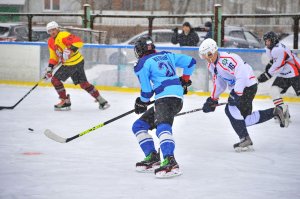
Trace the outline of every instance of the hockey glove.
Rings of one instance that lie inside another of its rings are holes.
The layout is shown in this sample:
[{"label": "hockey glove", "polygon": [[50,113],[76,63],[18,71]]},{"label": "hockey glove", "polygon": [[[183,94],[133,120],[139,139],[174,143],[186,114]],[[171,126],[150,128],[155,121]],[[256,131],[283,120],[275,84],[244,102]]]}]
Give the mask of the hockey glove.
[{"label": "hockey glove", "polygon": [[240,102],[240,96],[238,96],[234,90],[234,88],[230,93],[228,100],[228,104],[231,106],[239,106]]},{"label": "hockey glove", "polygon": [[257,79],[259,83],[261,83],[265,82],[271,78],[272,76],[267,72],[265,72],[261,74]]},{"label": "hockey glove", "polygon": [[63,52],[63,60],[66,61],[71,57],[71,53],[72,53],[71,49],[65,48]]},{"label": "hockey glove", "polygon": [[192,82],[193,81],[189,80],[189,76],[182,76],[178,79],[180,79],[181,84],[183,88],[184,93],[183,91],[183,93],[184,95],[188,93],[188,89],[187,89],[190,85],[191,87]]},{"label": "hockey glove", "polygon": [[147,109],[147,106],[150,104],[146,102],[142,102],[139,96],[137,99],[136,97],[135,106],[135,113],[138,114],[144,113]]},{"label": "hockey glove", "polygon": [[271,67],[273,63],[273,60],[269,60],[271,61],[266,65],[265,70],[265,72],[263,73],[257,78],[259,83],[261,83],[265,82],[272,77],[268,72]]},{"label": "hockey glove", "polygon": [[205,103],[204,102],[203,109],[202,107],[204,113],[212,112],[215,111],[216,107],[217,104],[218,106],[218,100],[215,100],[210,97],[208,98],[207,99]]},{"label": "hockey glove", "polygon": [[48,79],[52,78],[52,76],[54,65],[53,64],[49,64],[47,68],[46,69],[45,76],[44,74],[44,79],[48,80]]}]

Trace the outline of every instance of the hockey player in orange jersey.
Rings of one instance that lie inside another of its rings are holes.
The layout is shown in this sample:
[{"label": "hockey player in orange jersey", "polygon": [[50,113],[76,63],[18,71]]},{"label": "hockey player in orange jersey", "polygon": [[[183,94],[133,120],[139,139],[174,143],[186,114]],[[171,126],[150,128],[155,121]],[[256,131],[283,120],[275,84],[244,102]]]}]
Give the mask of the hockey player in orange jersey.
[{"label": "hockey player in orange jersey", "polygon": [[[83,46],[83,43],[79,37],[65,31],[60,31],[58,24],[54,21],[47,23],[47,31],[50,35],[48,42],[48,46],[50,54],[49,60],[49,64],[46,70],[45,78],[50,79],[51,77],[51,82],[56,90],[61,100],[58,104],[54,105],[54,110],[70,110],[71,105],[70,96],[66,91],[62,82],[66,81],[70,76],[75,85],[79,84],[81,88],[87,91],[99,104],[99,109],[105,109],[110,106],[106,100],[100,95],[98,90],[91,84],[87,80],[86,75],[84,69],[84,58],[78,50]],[[61,62],[62,66],[52,76],[54,66]]]}]

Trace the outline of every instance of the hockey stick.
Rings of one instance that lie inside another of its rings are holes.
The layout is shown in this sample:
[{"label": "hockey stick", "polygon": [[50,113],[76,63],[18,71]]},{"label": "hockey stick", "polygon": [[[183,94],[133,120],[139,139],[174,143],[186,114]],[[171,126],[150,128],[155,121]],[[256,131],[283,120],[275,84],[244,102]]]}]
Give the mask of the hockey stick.
[{"label": "hockey stick", "polygon": [[[179,116],[187,114],[192,113],[199,111],[202,111],[204,109],[202,108],[196,108],[198,109],[194,109],[189,111],[179,113],[176,115],[174,116]],[[227,104],[225,101],[224,103],[220,103],[213,107],[215,107],[225,105]]]},{"label": "hockey stick", "polygon": [[25,97],[31,93],[31,91],[33,91],[44,79],[43,77],[41,80],[34,85],[34,87],[33,87],[19,100],[15,105],[11,106],[0,106],[0,110],[5,109],[14,109],[20,102],[24,100]]},{"label": "hockey stick", "polygon": [[[109,120],[103,123],[101,123],[80,133],[74,136],[68,138],[64,138],[56,134],[50,130],[48,129],[45,130],[44,134],[49,138],[57,142],[64,143],[70,142],[71,141],[75,139],[91,132],[108,124],[115,121],[132,113],[136,110],[134,109],[133,109],[116,117]],[[149,104],[149,105],[155,102],[156,101],[151,101]]]},{"label": "hockey stick", "polygon": [[[45,75],[44,77],[39,80],[34,86],[35,87],[33,87],[19,100],[15,105],[11,106],[0,106],[0,110],[5,109],[14,109],[20,102],[24,100],[24,98],[32,92],[40,83],[46,79]],[[60,67],[62,63],[58,63],[54,68]]]}]

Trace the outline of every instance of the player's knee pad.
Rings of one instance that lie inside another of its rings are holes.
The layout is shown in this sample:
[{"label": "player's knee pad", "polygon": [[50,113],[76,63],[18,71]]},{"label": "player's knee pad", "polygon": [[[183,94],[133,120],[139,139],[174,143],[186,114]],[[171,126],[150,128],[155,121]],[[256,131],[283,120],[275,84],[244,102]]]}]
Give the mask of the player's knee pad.
[{"label": "player's knee pad", "polygon": [[61,86],[62,84],[62,83],[57,77],[53,76],[51,80],[51,84],[52,83],[54,87]]},{"label": "player's knee pad", "polygon": [[240,111],[236,106],[232,106],[226,105],[225,110],[225,112],[227,116],[230,120],[244,120],[243,116],[242,116]]},{"label": "player's knee pad", "polygon": [[139,119],[135,121],[132,127],[132,130],[135,135],[137,132],[138,132],[142,130],[148,130],[150,127],[150,125],[146,122],[143,120]]},{"label": "player's knee pad", "polygon": [[166,133],[170,135],[172,135],[172,126],[168,123],[161,123],[157,125],[157,127],[156,134],[158,138],[162,135],[160,134]]},{"label": "player's knee pad", "polygon": [[92,85],[87,82],[82,82],[81,84],[80,82],[80,87],[85,90],[90,86],[90,85]]},{"label": "player's knee pad", "polygon": [[277,86],[272,86],[270,90],[270,94],[272,98],[272,99],[276,99],[281,98],[281,94],[280,94],[283,89]]}]

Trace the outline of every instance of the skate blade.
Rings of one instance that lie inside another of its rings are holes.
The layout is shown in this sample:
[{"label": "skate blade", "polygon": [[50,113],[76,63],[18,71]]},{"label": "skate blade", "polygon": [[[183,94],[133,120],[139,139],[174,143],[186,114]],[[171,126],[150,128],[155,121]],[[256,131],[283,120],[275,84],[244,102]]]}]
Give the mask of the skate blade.
[{"label": "skate blade", "polygon": [[169,178],[170,178],[182,175],[182,171],[178,168],[174,169],[170,170],[172,171],[166,173],[166,171],[161,171],[155,174],[155,177],[160,179]]},{"label": "skate blade", "polygon": [[101,110],[105,110],[109,108],[110,107],[110,103],[109,105],[108,103],[103,106],[104,107],[99,106],[100,111]]},{"label": "skate blade", "polygon": [[146,166],[140,166],[136,167],[136,171],[142,173],[153,173],[155,169],[159,168],[160,165],[155,165],[157,166],[154,166],[150,168],[146,168]]},{"label": "skate blade", "polygon": [[234,148],[235,151],[239,153],[244,152],[253,152],[254,150],[253,146],[248,146],[246,147],[238,147]]},{"label": "skate blade", "polygon": [[62,108],[54,107],[54,110],[57,111],[70,111],[71,109],[71,107],[64,107]]}]

